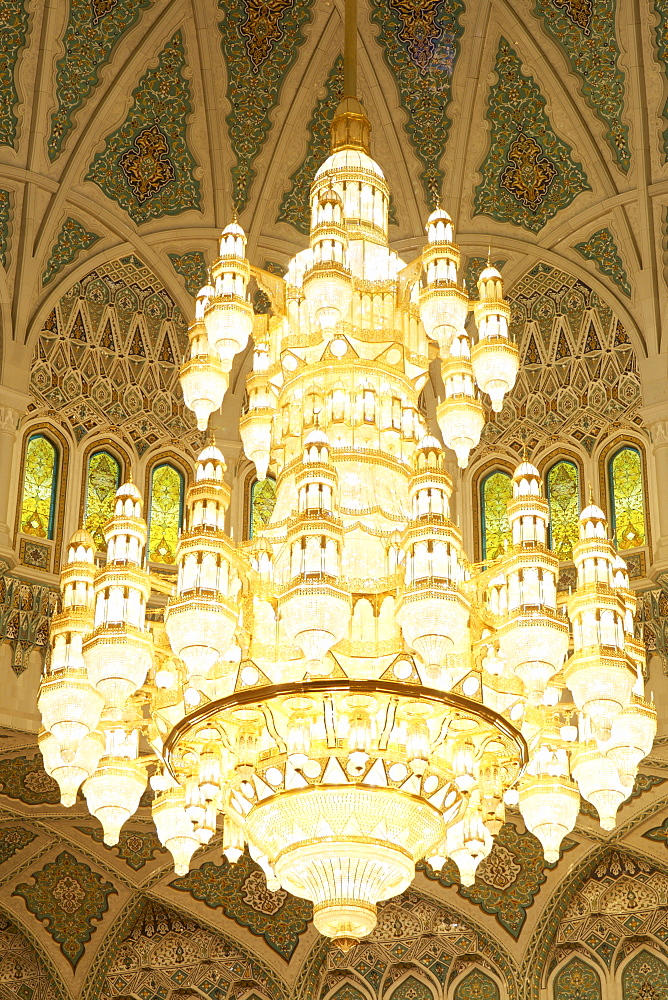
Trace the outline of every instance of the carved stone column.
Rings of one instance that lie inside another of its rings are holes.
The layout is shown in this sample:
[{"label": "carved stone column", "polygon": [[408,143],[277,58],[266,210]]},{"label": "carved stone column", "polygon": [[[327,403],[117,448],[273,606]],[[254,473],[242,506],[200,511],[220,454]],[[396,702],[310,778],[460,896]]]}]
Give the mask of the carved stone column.
[{"label": "carved stone column", "polygon": [[28,401],[27,396],[0,386],[0,559],[4,561],[11,567],[17,562],[14,547],[14,514],[17,492],[20,488],[18,481],[20,458],[18,451],[18,423]]},{"label": "carved stone column", "polygon": [[653,578],[661,581],[662,585],[668,571],[668,402],[642,408],[641,413],[651,437],[653,474],[650,479],[655,499],[653,510],[655,517],[655,539],[651,574]]}]

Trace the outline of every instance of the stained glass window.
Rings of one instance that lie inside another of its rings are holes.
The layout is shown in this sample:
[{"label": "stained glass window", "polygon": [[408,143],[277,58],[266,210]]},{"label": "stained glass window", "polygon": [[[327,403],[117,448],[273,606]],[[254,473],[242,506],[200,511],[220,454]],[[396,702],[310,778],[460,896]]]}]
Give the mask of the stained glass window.
[{"label": "stained glass window", "polygon": [[615,546],[619,549],[630,549],[644,544],[646,536],[642,462],[641,455],[637,449],[625,446],[613,456],[609,464],[612,516]]},{"label": "stained glass window", "polygon": [[106,543],[103,532],[104,526],[113,513],[115,492],[119,489],[121,472],[119,463],[114,456],[105,451],[98,451],[91,454],[88,461],[84,519],[85,526],[92,536],[98,549],[106,549]]},{"label": "stained glass window", "polygon": [[254,480],[251,487],[250,496],[249,537],[253,538],[259,530],[267,524],[273,512],[276,500],[276,483],[273,478],[268,477],[261,481]]},{"label": "stained glass window", "polygon": [[53,538],[53,533],[58,467],[58,453],[53,443],[43,435],[39,434],[30,437],[26,448],[20,530],[24,533],[43,538]]},{"label": "stained glass window", "polygon": [[547,494],[550,518],[550,545],[560,560],[565,561],[572,559],[572,548],[579,538],[580,489],[578,468],[572,461],[562,460],[551,467],[547,474]]},{"label": "stained glass window", "polygon": [[182,516],[184,481],[183,475],[170,464],[161,464],[154,468],[151,475],[149,522],[149,559],[154,562],[171,564],[175,563],[176,548]]},{"label": "stained glass window", "polygon": [[455,989],[454,1000],[499,1000],[499,990],[497,985],[493,979],[480,970],[474,969],[460,981]]},{"label": "stained glass window", "polygon": [[555,1000],[600,1000],[601,994],[601,987],[599,975],[593,967],[576,957],[567,963],[555,977],[553,992]]},{"label": "stained glass window", "polygon": [[481,511],[483,559],[494,559],[503,554],[511,540],[511,531],[507,515],[507,503],[512,497],[512,479],[510,475],[501,471],[495,471],[485,477],[481,485]]}]

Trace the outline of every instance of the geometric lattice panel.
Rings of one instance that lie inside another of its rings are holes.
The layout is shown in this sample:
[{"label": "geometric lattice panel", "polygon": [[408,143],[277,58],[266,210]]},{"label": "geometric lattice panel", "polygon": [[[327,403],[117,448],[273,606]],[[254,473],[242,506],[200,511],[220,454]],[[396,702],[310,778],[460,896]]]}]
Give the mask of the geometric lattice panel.
[{"label": "geometric lattice panel", "polygon": [[187,345],[186,322],[164,286],[141,261],[132,255],[99,266],[73,285],[56,305],[38,339],[33,359],[30,387],[34,402],[30,408],[56,411],[60,419],[68,424],[78,441],[88,434],[105,429],[134,445],[140,456],[154,443],[173,441],[196,454],[201,438],[191,414],[184,406],[178,380],[178,367]]},{"label": "geometric lattice panel", "polygon": [[573,276],[544,264],[537,264],[514,286],[508,296],[512,308],[511,331],[520,349],[520,370],[515,387],[505,400],[502,413],[495,414],[487,407],[487,422],[482,435],[482,444],[520,454],[525,443],[530,450],[548,437],[580,444],[590,453],[612,426],[636,426],[642,423],[637,411],[641,403],[641,392],[635,354],[627,333],[612,311],[588,285]]}]

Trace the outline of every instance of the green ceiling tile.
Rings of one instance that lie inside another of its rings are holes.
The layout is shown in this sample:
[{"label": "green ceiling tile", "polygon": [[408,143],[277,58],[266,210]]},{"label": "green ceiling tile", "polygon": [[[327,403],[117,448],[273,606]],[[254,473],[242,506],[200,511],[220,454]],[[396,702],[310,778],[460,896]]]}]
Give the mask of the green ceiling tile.
[{"label": "green ceiling tile", "polygon": [[623,123],[625,88],[625,76],[619,66],[619,48],[616,36],[617,0],[536,0],[535,11],[542,19],[545,29],[559,44],[565,52],[572,70],[579,77],[580,91],[588,105],[605,125],[605,137],[611,147],[615,161],[625,173],[629,170],[631,157],[628,141],[628,128]]},{"label": "green ceiling tile", "polygon": [[181,33],[177,32],[160,54],[157,67],[146,72],[132,94],[133,102],[124,124],[106,139],[104,150],[95,156],[86,178],[97,183],[107,196],[115,201],[139,224],[154,218],[200,208],[200,185],[193,175],[197,164],[187,144],[187,122],[193,111],[190,87],[183,74],[185,62]]},{"label": "green ceiling tile", "polygon": [[56,68],[56,97],[58,105],[51,118],[51,131],[47,146],[50,159],[54,161],[61,151],[65,139],[74,126],[73,116],[84,103],[99,81],[99,71],[108,61],[118,40],[137,20],[142,9],[148,8],[153,0],[125,0],[120,4],[106,0],[70,0],[69,15],[63,40],[64,55],[59,59]]},{"label": "green ceiling tile", "polygon": [[594,233],[587,241],[578,243],[573,247],[586,259],[592,261],[600,272],[608,276],[625,295],[631,297],[631,286],[614,238],[608,228],[604,228]]},{"label": "green ceiling tile", "polygon": [[12,895],[22,897],[28,910],[40,921],[45,921],[46,930],[60,946],[61,951],[74,969],[84,953],[86,944],[97,929],[97,925],[108,909],[108,897],[118,892],[111,882],[106,881],[86,864],[79,861],[67,851],[62,851],[53,862],[47,864],[41,869],[30,873],[33,883],[22,883],[16,886]]},{"label": "green ceiling tile", "polygon": [[0,24],[3,28],[0,32],[0,89],[2,93],[0,104],[0,144],[13,146],[17,129],[17,120],[15,109],[18,99],[15,81],[15,75],[19,52],[25,44],[28,30],[29,16],[25,3],[18,0],[0,0]]},{"label": "green ceiling tile", "polygon": [[232,169],[232,200],[237,211],[242,211],[248,202],[251,184],[256,174],[253,164],[263,147],[272,124],[271,113],[277,105],[281,88],[304,40],[303,28],[311,19],[314,0],[295,3],[291,0],[274,0],[267,4],[252,4],[242,0],[218,0],[220,10],[224,17],[220,25],[222,48],[227,70],[227,96],[231,109],[226,119],[230,141],[237,160]]},{"label": "green ceiling tile", "polygon": [[200,251],[191,251],[181,254],[168,254],[170,260],[177,273],[183,278],[186,289],[190,295],[195,296],[201,287],[205,284],[207,276],[207,266],[204,254]]},{"label": "green ceiling tile", "polygon": [[70,263],[83,251],[89,248],[100,239],[100,235],[85,230],[83,226],[73,218],[68,217],[63,226],[52,249],[45,269],[42,276],[42,284],[46,285],[61,270]]},{"label": "green ceiling tile", "polygon": [[522,73],[520,59],[503,37],[499,46],[495,67],[497,81],[491,88],[487,113],[490,126],[490,147],[480,171],[482,179],[475,192],[475,213],[488,215],[501,222],[510,222],[534,232],[538,231],[581,192],[591,188],[580,164],[571,159],[571,148],[555,134],[545,110],[545,100],[533,78]]},{"label": "green ceiling tile", "polygon": [[451,81],[463,31],[459,18],[465,9],[462,0],[422,0],[421,4],[406,0],[371,0],[372,22],[379,27],[378,37],[386,61],[393,73],[399,92],[400,101],[408,116],[403,126],[423,168],[420,175],[428,205],[435,205],[440,196],[444,173],[440,167],[451,124],[447,112],[451,97]]}]

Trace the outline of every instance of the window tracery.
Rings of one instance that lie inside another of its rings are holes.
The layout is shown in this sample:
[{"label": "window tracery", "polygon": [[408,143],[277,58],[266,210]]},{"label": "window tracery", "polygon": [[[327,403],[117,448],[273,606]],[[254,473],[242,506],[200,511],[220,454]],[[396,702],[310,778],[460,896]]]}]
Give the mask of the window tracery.
[{"label": "window tracery", "polygon": [[92,452],[87,462],[84,520],[86,528],[92,536],[98,549],[103,550],[107,547],[104,534],[104,526],[113,513],[114,497],[121,480],[121,467],[117,459],[105,449]]},{"label": "window tracery", "polygon": [[35,434],[28,439],[25,456],[20,523],[21,532],[43,538],[53,539],[53,535],[58,471],[58,451],[49,438],[42,434]]},{"label": "window tracery", "polygon": [[512,478],[508,473],[497,470],[492,472],[483,479],[480,489],[481,493],[482,553],[483,559],[493,560],[504,553],[511,540],[511,530],[507,515],[507,502],[512,498]]},{"label": "window tracery", "polygon": [[249,538],[253,538],[268,522],[273,512],[276,500],[276,482],[271,476],[261,481],[254,479],[251,484],[250,493],[248,532]]},{"label": "window tracery", "polygon": [[612,523],[616,548],[622,550],[635,548],[645,544],[646,537],[642,458],[638,449],[628,446],[623,446],[610,459],[608,468],[611,502]]},{"label": "window tracery", "polygon": [[181,525],[184,489],[184,478],[182,473],[169,463],[162,463],[153,468],[150,479],[149,532],[149,557],[151,561],[170,565],[175,563],[176,549]]},{"label": "window tracery", "polygon": [[578,519],[580,511],[580,495],[579,470],[575,462],[563,459],[551,466],[546,477],[546,493],[549,505],[550,521],[550,545],[562,562],[572,559],[572,550],[579,537]]}]

